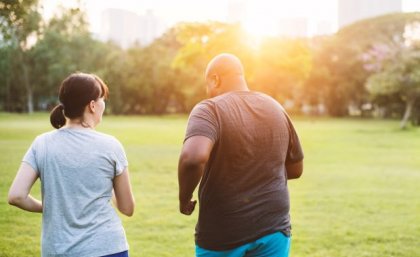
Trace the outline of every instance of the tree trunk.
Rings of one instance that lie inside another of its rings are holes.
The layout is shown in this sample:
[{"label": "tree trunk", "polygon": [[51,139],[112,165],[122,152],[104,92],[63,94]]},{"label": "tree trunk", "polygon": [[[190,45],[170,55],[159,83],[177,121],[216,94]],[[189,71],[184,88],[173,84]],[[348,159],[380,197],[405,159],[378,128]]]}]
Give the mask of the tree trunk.
[{"label": "tree trunk", "polygon": [[6,93],[4,109],[5,111],[10,112],[12,111],[11,103],[12,101],[11,102],[10,83],[10,74],[9,74],[6,79]]},{"label": "tree trunk", "polygon": [[402,120],[400,126],[401,129],[405,129],[409,120],[411,116],[415,101],[415,98],[410,98],[408,99],[407,99],[405,112]]},{"label": "tree trunk", "polygon": [[23,81],[26,91],[26,97],[27,109],[28,113],[32,114],[33,112],[34,107],[33,102],[33,94],[32,87],[29,80],[28,68],[25,61],[24,56],[22,56],[22,60],[23,60],[21,64],[23,75]]}]

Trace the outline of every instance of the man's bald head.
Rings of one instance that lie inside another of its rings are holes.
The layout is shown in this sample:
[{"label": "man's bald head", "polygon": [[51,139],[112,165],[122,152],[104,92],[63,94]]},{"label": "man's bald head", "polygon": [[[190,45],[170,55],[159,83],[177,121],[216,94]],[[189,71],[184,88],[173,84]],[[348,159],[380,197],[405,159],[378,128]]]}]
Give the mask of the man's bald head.
[{"label": "man's bald head", "polygon": [[241,61],[236,56],[231,54],[224,53],[218,55],[211,60],[207,66],[205,76],[207,84],[207,91],[210,97],[213,97],[229,91],[248,90],[244,77],[244,70]]},{"label": "man's bald head", "polygon": [[241,61],[234,55],[232,54],[224,53],[218,55],[211,60],[207,66],[206,73],[206,78],[211,75],[216,74],[220,76],[233,75],[242,75],[243,77],[244,70],[243,72],[243,67]]}]

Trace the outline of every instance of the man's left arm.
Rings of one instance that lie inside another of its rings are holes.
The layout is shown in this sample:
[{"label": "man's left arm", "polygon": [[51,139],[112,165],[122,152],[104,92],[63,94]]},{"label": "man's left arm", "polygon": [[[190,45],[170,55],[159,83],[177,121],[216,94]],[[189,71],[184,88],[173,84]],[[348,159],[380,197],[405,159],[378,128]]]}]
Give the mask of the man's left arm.
[{"label": "man's left arm", "polygon": [[295,179],[300,178],[303,172],[303,160],[304,156],[301,144],[299,138],[295,129],[287,113],[285,113],[288,122],[289,138],[289,145],[285,163],[287,176],[287,179]]},{"label": "man's left arm", "polygon": [[192,200],[193,193],[201,179],[203,174],[205,165],[209,159],[214,143],[211,139],[205,136],[192,136],[185,141],[179,158],[178,171],[179,193],[179,206],[181,214],[189,215],[193,212],[196,204],[196,200]]},{"label": "man's left arm", "polygon": [[293,163],[286,164],[287,179],[295,179],[300,178],[301,174],[302,176],[303,168],[303,160]]}]

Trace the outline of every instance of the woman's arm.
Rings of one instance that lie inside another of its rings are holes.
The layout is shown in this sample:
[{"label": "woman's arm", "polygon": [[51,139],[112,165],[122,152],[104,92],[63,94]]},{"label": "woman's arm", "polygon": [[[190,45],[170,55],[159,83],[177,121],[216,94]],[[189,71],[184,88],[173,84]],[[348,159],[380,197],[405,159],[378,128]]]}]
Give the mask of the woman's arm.
[{"label": "woman's arm", "polygon": [[42,202],[34,198],[29,194],[32,187],[35,182],[38,178],[38,173],[28,164],[23,161],[12,184],[10,188],[8,196],[8,203],[24,210],[32,212],[37,212],[42,213]]},{"label": "woman's arm", "polygon": [[115,196],[114,201],[117,208],[120,212],[127,216],[132,216],[134,212],[135,205],[135,201],[132,192],[130,180],[129,175],[128,168],[125,168],[123,172],[119,175],[115,177],[113,181],[113,185]]}]

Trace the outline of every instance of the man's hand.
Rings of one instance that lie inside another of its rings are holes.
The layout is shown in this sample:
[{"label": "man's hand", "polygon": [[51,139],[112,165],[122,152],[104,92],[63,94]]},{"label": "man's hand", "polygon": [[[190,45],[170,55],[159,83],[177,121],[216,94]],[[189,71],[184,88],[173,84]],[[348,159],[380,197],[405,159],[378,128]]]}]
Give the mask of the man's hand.
[{"label": "man's hand", "polygon": [[183,203],[180,202],[180,212],[185,215],[191,215],[193,212],[195,208],[195,206],[197,202],[196,200],[192,201],[190,199],[190,201]]}]

